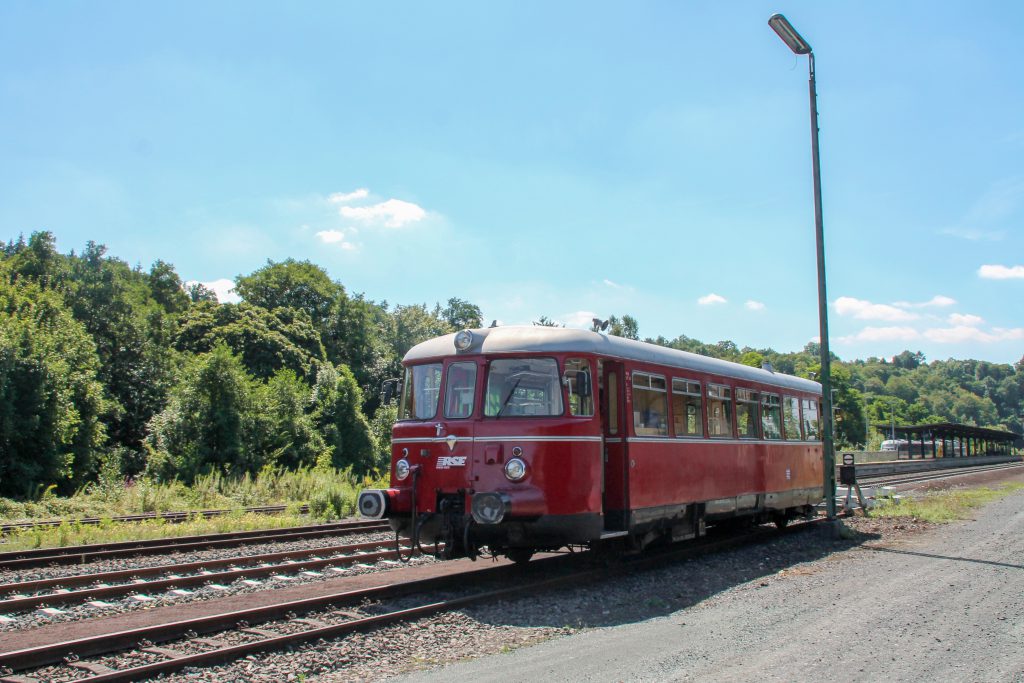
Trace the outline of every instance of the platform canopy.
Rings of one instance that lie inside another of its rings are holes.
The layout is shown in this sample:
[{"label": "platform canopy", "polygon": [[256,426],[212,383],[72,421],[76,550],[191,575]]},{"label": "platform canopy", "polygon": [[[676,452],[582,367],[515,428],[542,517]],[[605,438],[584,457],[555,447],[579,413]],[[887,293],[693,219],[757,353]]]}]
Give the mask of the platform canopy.
[{"label": "platform canopy", "polygon": [[905,439],[912,444],[921,443],[923,451],[930,450],[922,446],[927,442],[931,444],[932,455],[936,455],[935,443],[949,444],[949,454],[954,455],[1007,454],[1011,453],[1013,446],[1023,438],[1020,434],[1008,431],[951,423],[931,423],[927,424],[897,426],[875,425],[878,429],[886,434],[895,434],[897,438]]}]

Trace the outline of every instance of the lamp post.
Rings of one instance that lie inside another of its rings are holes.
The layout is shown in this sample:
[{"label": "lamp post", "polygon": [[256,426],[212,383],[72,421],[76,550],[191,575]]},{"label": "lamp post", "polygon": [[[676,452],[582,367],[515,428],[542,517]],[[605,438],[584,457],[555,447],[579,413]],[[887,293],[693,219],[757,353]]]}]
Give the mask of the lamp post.
[{"label": "lamp post", "polygon": [[827,305],[821,190],[818,133],[818,116],[816,102],[816,86],[813,50],[810,45],[795,29],[782,14],[774,14],[769,20],[769,25],[796,55],[808,55],[812,158],[817,266],[822,401],[824,480],[827,519],[831,521],[836,520],[835,482],[835,458],[833,434],[830,358],[827,316]]}]

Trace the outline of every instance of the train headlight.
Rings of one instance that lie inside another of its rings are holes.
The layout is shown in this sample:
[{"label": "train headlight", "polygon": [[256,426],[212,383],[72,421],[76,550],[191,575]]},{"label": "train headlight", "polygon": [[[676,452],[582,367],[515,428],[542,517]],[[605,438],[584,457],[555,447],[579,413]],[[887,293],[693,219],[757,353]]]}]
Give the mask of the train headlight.
[{"label": "train headlight", "polygon": [[473,496],[471,506],[472,517],[478,524],[499,524],[511,508],[511,500],[506,494],[494,492],[478,493]]},{"label": "train headlight", "polygon": [[395,463],[395,476],[398,481],[403,481],[409,476],[410,470],[410,464],[406,459],[402,458]]},{"label": "train headlight", "polygon": [[527,468],[526,462],[517,457],[513,457],[505,464],[504,469],[505,476],[511,481],[520,481],[526,476]]},{"label": "train headlight", "polygon": [[461,352],[467,350],[472,346],[473,340],[473,333],[469,330],[462,330],[456,334],[454,341],[456,349]]}]

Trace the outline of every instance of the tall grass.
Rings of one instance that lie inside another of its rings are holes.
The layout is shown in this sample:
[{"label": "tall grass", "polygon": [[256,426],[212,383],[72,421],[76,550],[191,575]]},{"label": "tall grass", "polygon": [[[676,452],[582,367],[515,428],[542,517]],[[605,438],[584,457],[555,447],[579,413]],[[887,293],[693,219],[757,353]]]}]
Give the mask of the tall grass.
[{"label": "tall grass", "polygon": [[245,474],[239,477],[229,477],[216,473],[199,476],[190,486],[178,481],[162,482],[146,477],[127,482],[111,478],[88,485],[71,496],[61,497],[54,495],[51,489],[44,490],[36,500],[21,502],[0,498],[0,520],[7,522],[29,521],[43,519],[89,517],[109,517],[142,513],[212,509],[235,509],[245,507],[269,505],[309,505],[317,510],[319,518],[349,516],[355,511],[355,500],[360,488],[386,486],[379,476],[357,476],[349,469],[341,470],[317,467],[291,471],[269,466],[254,475]]},{"label": "tall grass", "polygon": [[932,492],[919,499],[902,499],[898,502],[886,501],[871,510],[871,517],[915,518],[930,522],[942,523],[967,518],[972,509],[1002,498],[1016,491],[1024,490],[1024,484],[1009,483],[996,488],[981,488]]}]

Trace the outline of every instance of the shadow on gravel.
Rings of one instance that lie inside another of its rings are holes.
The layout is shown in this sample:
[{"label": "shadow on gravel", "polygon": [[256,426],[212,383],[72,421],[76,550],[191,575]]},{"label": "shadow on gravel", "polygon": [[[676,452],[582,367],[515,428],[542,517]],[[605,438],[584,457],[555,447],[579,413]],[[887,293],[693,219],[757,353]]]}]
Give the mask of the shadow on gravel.
[{"label": "shadow on gravel", "polygon": [[747,584],[752,591],[798,575],[820,574],[826,579],[823,565],[808,566],[812,562],[877,539],[881,536],[845,528],[842,539],[834,539],[826,530],[813,528],[788,531],[768,540],[694,559],[679,561],[660,568],[619,575],[572,589],[553,590],[527,599],[507,601],[465,610],[467,614],[483,623],[499,626],[581,628],[621,625],[667,615],[698,604],[724,591]]},{"label": "shadow on gravel", "polygon": [[1017,569],[1024,569],[1024,565],[969,558],[962,557],[948,556],[880,547],[865,547],[861,549],[877,552],[881,552],[904,555],[909,555],[934,559],[950,561],[968,562]]}]

